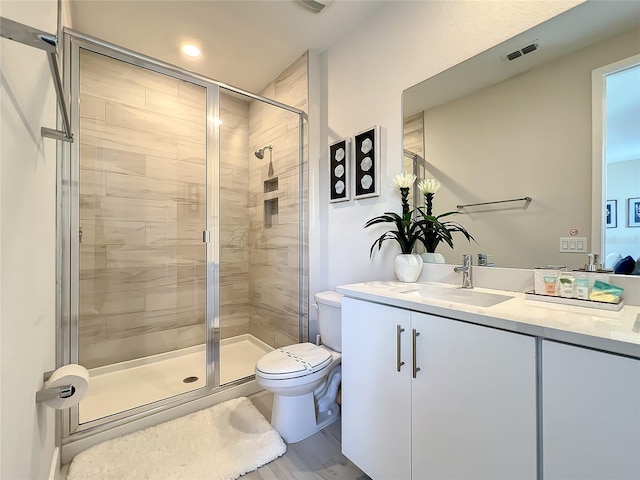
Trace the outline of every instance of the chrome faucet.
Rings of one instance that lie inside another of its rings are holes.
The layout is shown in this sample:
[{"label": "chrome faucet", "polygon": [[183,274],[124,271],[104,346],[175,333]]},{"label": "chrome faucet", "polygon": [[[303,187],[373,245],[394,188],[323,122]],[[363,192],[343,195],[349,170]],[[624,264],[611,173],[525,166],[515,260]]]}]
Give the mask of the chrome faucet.
[{"label": "chrome faucet", "polygon": [[461,272],[463,273],[462,288],[469,289],[473,288],[472,279],[472,257],[468,254],[463,254],[463,265],[454,268],[454,272],[458,273]]}]

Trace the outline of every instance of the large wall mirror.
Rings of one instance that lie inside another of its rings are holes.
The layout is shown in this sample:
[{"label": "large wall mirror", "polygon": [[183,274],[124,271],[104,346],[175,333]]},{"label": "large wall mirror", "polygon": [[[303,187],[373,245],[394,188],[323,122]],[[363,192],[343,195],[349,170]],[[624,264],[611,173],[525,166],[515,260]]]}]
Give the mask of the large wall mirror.
[{"label": "large wall mirror", "polygon": [[[501,267],[530,268],[547,265],[565,265],[571,269],[584,267],[587,253],[595,252],[612,262],[615,255],[640,257],[640,226],[634,225],[633,198],[640,200],[640,68],[631,68],[640,58],[640,2],[586,2],[403,92],[405,170],[413,171],[421,178],[437,178],[443,185],[434,197],[434,214],[458,210],[456,218],[478,241],[469,245],[462,236],[455,237],[455,250],[441,244],[438,248],[449,264],[459,262],[463,253],[486,254],[489,262]],[[600,125],[594,118],[592,105],[596,81],[592,85],[592,71],[627,61],[625,81],[605,82],[596,105],[605,105]],[[563,237],[577,241],[563,245],[577,250],[560,253]],[[531,200],[484,204],[526,198]],[[614,142],[623,142],[622,148],[615,148]]]}]

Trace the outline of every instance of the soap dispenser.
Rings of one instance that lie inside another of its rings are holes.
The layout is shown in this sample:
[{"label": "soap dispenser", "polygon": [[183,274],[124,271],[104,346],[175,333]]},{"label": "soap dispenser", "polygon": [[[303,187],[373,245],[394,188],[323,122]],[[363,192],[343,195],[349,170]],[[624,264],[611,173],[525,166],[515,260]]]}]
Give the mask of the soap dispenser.
[{"label": "soap dispenser", "polygon": [[585,271],[591,272],[595,272],[601,270],[601,266],[598,263],[598,254],[596,253],[591,253],[587,255],[588,258],[588,262],[585,266]]},{"label": "soap dispenser", "polygon": [[584,267],[584,271],[588,272],[607,273],[612,273],[614,270],[605,269],[602,264],[599,263],[599,255],[596,253],[587,254],[588,262]]}]

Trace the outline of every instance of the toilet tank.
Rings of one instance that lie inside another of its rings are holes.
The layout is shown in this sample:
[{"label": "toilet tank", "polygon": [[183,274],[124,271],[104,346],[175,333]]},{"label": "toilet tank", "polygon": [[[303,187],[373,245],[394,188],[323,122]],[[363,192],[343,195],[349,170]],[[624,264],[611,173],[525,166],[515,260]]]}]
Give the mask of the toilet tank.
[{"label": "toilet tank", "polygon": [[325,291],[314,294],[315,301],[318,308],[318,317],[319,331],[321,339],[321,343],[331,349],[337,352],[341,352],[341,313],[342,295],[334,291]]}]

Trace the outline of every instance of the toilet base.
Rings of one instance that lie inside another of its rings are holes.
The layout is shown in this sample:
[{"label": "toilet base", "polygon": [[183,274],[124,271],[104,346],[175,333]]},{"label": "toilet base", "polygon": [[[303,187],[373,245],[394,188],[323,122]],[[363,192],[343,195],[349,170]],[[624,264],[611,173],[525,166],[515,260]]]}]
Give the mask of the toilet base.
[{"label": "toilet base", "polygon": [[339,406],[335,404],[324,412],[319,412],[316,418],[316,411],[313,391],[307,394],[296,396],[286,396],[274,395],[271,424],[280,434],[287,443],[294,443],[302,440],[314,434],[335,421],[339,416]]}]

